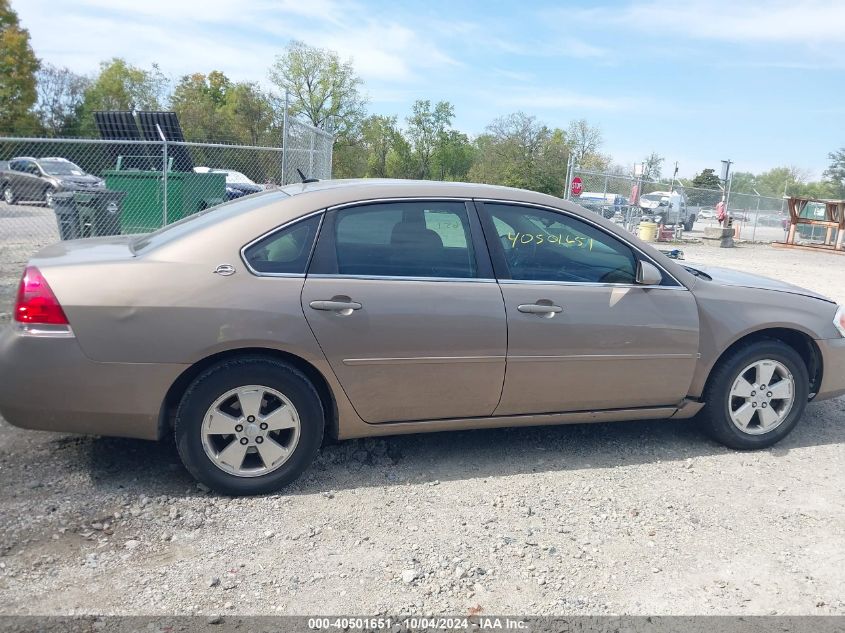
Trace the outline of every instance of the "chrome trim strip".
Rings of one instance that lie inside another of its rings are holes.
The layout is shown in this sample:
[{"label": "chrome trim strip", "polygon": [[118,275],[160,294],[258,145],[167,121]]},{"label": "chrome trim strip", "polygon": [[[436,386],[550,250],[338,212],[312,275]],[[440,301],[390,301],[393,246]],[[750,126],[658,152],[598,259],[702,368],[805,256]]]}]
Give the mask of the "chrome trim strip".
[{"label": "chrome trim strip", "polygon": [[535,362],[558,361],[562,360],[569,361],[633,360],[681,359],[691,359],[695,358],[695,354],[609,354],[605,355],[595,354],[585,354],[583,355],[558,355],[508,356],[506,360],[517,362]]},{"label": "chrome trim strip", "polygon": [[534,280],[522,280],[504,279],[499,281],[500,284],[515,285],[519,284],[540,285],[554,285],[580,287],[600,287],[623,288],[631,288],[655,290],[689,291],[684,285],[678,286],[644,285],[638,284],[614,283],[590,282],[576,282],[556,281]]},{"label": "chrome trim strip", "polygon": [[309,274],[307,278],[326,279],[348,279],[371,280],[396,281],[444,282],[465,282],[496,283],[496,279],[484,278],[460,278],[438,277],[422,277],[400,276],[374,275],[355,275],[333,274]]},{"label": "chrome trim strip", "polygon": [[[259,277],[274,277],[305,278],[305,273],[265,273],[259,272],[251,267],[246,257],[245,252],[250,247],[264,239],[294,224],[319,214],[324,214],[325,209],[321,209],[298,217],[274,228],[249,242],[240,249],[239,254],[247,270],[253,275]],[[324,215],[320,220],[315,238],[311,248],[306,266],[306,270],[312,256],[322,226]]]},{"label": "chrome trim strip", "polygon": [[39,324],[30,324],[15,322],[15,330],[18,335],[22,336],[42,338],[75,338],[75,334],[69,325]]},{"label": "chrome trim strip", "polygon": [[[509,200],[485,198],[474,198],[483,203],[503,204],[515,206],[525,206],[548,210],[555,212],[561,213],[585,222],[599,230],[608,233],[607,229],[586,216],[571,211],[566,209],[554,207],[533,202],[525,202],[514,200]],[[690,290],[686,286],[648,254],[636,245],[619,235],[610,233],[616,238],[637,252],[653,264],[676,283],[684,290]],[[672,288],[667,286],[639,285],[635,287],[646,288]]]},{"label": "chrome trim strip", "polygon": [[417,357],[375,358],[359,358],[343,359],[343,364],[348,366],[369,365],[423,364],[479,363],[505,362],[505,356],[460,356],[458,357]]}]

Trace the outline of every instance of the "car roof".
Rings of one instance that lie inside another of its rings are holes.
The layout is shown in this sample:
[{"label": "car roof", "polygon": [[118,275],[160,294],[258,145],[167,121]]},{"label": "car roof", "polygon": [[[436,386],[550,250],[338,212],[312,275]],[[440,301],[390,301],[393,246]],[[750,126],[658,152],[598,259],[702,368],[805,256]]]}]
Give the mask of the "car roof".
[{"label": "car roof", "polygon": [[307,194],[321,194],[317,197],[335,200],[334,204],[383,198],[412,197],[476,198],[499,199],[547,204],[564,205],[568,204],[563,199],[546,194],[506,186],[458,182],[391,179],[336,179],[286,185],[280,189],[292,197]]}]

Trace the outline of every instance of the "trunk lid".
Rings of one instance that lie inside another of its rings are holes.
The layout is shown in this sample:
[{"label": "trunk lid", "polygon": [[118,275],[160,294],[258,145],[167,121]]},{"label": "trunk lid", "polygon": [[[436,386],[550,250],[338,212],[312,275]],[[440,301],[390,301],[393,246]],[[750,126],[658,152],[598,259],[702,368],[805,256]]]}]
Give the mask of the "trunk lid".
[{"label": "trunk lid", "polygon": [[94,262],[124,260],[131,259],[135,256],[131,248],[132,243],[138,235],[121,235],[119,236],[108,236],[62,241],[50,245],[37,252],[31,259],[31,264],[41,268],[81,264],[89,264]]}]

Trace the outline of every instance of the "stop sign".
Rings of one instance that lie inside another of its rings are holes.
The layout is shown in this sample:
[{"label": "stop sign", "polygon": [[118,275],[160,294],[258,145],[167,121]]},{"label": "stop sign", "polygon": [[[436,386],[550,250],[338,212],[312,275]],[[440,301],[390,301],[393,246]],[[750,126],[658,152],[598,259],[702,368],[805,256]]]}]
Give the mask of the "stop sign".
[{"label": "stop sign", "polygon": [[577,196],[581,194],[583,190],[583,186],[582,179],[576,176],[572,179],[571,186],[571,191],[572,195]]}]

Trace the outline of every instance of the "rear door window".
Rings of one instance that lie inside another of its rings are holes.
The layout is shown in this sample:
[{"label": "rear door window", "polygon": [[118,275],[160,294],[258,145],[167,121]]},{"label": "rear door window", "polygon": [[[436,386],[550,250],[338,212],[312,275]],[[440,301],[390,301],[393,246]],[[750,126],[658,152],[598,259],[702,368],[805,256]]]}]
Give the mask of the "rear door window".
[{"label": "rear door window", "polygon": [[466,207],[464,202],[441,201],[421,202],[415,200],[374,204],[339,210],[335,218],[333,239],[335,261],[331,266],[335,274],[346,275],[402,277],[473,278],[477,275],[475,254],[473,250]]}]

